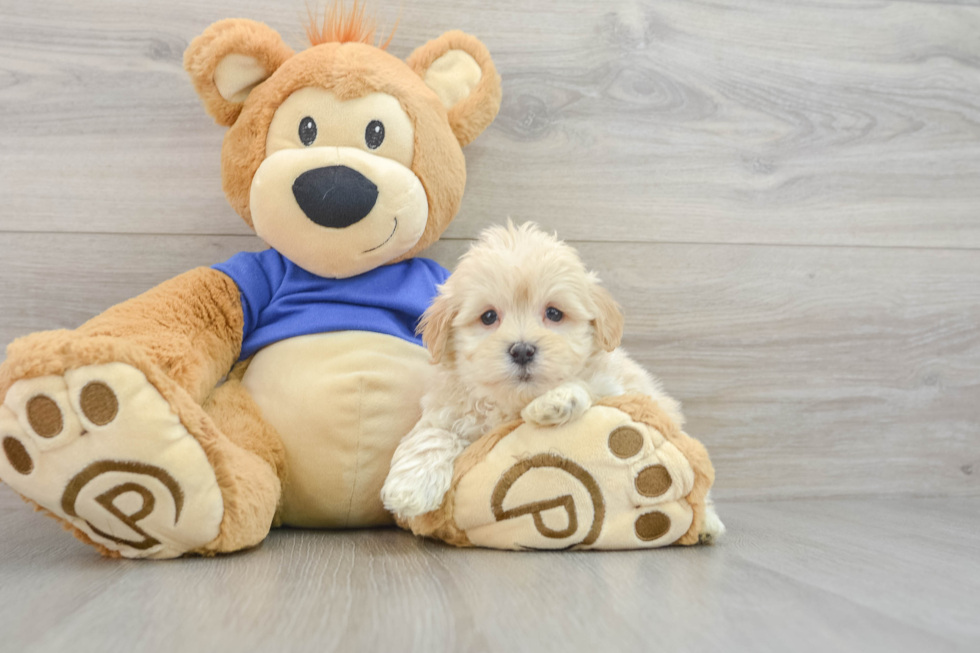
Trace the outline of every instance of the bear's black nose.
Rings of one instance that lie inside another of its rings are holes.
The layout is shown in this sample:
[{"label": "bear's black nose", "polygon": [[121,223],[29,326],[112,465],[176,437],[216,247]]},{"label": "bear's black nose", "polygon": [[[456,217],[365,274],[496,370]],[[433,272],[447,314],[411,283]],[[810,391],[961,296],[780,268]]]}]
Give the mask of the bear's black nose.
[{"label": "bear's black nose", "polygon": [[375,205],[378,195],[378,187],[362,174],[346,166],[330,166],[309,170],[300,175],[294,182],[292,190],[297,203],[309,219],[320,226],[335,228],[343,228],[353,225],[367,216]]}]

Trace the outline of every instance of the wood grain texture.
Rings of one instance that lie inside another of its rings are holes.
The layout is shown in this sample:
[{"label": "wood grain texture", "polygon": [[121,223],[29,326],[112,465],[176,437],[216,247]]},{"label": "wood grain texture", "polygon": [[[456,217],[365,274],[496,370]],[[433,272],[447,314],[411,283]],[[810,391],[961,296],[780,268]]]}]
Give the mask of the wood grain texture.
[{"label": "wood grain texture", "polygon": [[[976,651],[980,643],[980,251],[980,3],[967,1],[593,0],[370,1],[386,19],[402,16],[391,52],[400,57],[449,28],[475,33],[488,45],[503,77],[504,99],[497,122],[467,150],[469,182],[460,217],[428,255],[449,266],[481,229],[508,217],[536,220],[573,242],[627,310],[626,347],[684,402],[689,432],[707,443],[718,471],[717,496],[730,535],[718,547],[596,554],[534,554],[455,550],[393,530],[349,532],[275,531],[261,548],[232,556],[151,564],[103,560],[0,487],[0,651],[454,651],[931,651]],[[0,0],[0,345],[34,330],[70,327],[185,270],[263,246],[225,203],[218,174],[222,131],[205,115],[180,64],[187,42],[215,20],[235,15],[265,21],[301,48],[305,3],[262,0]]]},{"label": "wood grain texture", "polygon": [[[980,278],[980,256],[971,251],[718,245],[575,243],[628,313],[624,346],[642,363],[661,377],[669,391],[684,402],[690,433],[706,442],[718,471],[717,496],[724,498],[773,498],[880,494],[899,495],[980,495],[980,376],[980,284],[964,282]],[[5,260],[5,284],[0,285],[0,306],[4,307],[0,338],[4,342],[37,329],[75,326],[111,306],[191,267],[216,263],[238,251],[264,247],[255,237],[67,234],[0,234],[0,260]],[[446,240],[427,253],[450,267],[468,242]]]},{"label": "wood grain texture", "polygon": [[7,488],[0,488],[0,623],[4,650],[26,653],[53,651],[295,651],[514,652],[678,651],[827,652],[971,651],[980,646],[980,547],[977,524],[980,500],[803,501],[756,504],[722,503],[720,507],[731,535],[718,546],[641,552],[577,553],[521,553],[454,549],[393,530],[347,532],[275,531],[260,548],[228,557],[144,563],[101,560],[93,550],[60,533],[54,521],[40,519]]},{"label": "wood grain texture", "polygon": [[[402,17],[392,52],[400,57],[446,29],[476,32],[490,47],[504,80],[504,101],[498,121],[468,149],[470,181],[461,216],[448,232],[451,237],[472,237],[480,228],[509,216],[538,220],[575,240],[888,245],[980,248],[980,7],[973,3],[883,1],[855,3],[826,0],[789,4],[778,0],[660,1],[615,0],[414,2],[404,8],[395,0],[374,0],[383,17]],[[236,15],[267,21],[300,48],[304,7],[300,4],[249,0],[200,3],[189,0],[50,0],[41,12],[36,3],[2,0],[0,12],[0,230],[196,234],[247,234],[245,225],[229,210],[220,191],[219,154],[222,131],[204,114],[179,63],[186,44],[214,20]]]}]

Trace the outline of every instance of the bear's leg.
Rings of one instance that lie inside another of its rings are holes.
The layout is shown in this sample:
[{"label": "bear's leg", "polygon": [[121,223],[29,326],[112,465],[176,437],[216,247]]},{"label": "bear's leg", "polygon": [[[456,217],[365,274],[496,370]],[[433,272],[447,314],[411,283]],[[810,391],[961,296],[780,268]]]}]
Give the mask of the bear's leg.
[{"label": "bear's leg", "polygon": [[435,536],[457,546],[480,546],[505,549],[626,549],[709,542],[724,530],[707,496],[715,475],[704,446],[681,431],[666,411],[650,398],[636,395],[604,399],[578,419],[562,426],[542,427],[527,423],[502,427],[476,441],[456,461],[452,486],[439,510],[400,523],[418,534]]},{"label": "bear's leg", "polygon": [[286,452],[280,437],[274,428],[262,417],[260,409],[240,381],[247,365],[240,364],[233,369],[225,383],[218,387],[204,403],[204,409],[233,446],[239,449],[241,462],[233,467],[236,478],[237,499],[232,506],[225,500],[225,513],[235,513],[236,517],[229,522],[229,528],[223,528],[221,537],[209,545],[208,550],[216,552],[229,552],[255,545],[264,539],[273,523],[281,496],[281,489],[286,467]]},{"label": "bear's leg", "polygon": [[[78,537],[109,556],[167,558],[189,553],[207,554],[244,548],[261,542],[270,527],[279,495],[279,479],[272,465],[260,455],[228,440],[201,405],[139,346],[118,337],[83,337],[69,331],[33,335],[10,348],[0,385],[9,386],[0,409],[0,477],[18,493],[64,522]],[[220,413],[221,395],[215,395],[211,412]]]}]

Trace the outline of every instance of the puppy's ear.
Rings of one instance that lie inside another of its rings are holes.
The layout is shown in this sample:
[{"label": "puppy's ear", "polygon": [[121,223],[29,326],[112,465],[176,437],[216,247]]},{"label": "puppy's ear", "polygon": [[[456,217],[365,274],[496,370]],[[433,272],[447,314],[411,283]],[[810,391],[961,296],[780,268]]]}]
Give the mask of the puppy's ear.
[{"label": "puppy's ear", "polygon": [[620,306],[606,289],[594,283],[591,292],[593,301],[596,307],[596,317],[593,321],[595,335],[598,346],[605,351],[612,351],[620,345],[623,333],[624,323],[624,317]]},{"label": "puppy's ear", "polygon": [[221,125],[230,126],[235,122],[250,91],[271,76],[273,72],[294,54],[284,43],[278,33],[262,23],[245,19],[226,19],[213,24],[191,42],[184,54],[184,66],[205,106],[205,110]]},{"label": "puppy's ear", "polygon": [[444,285],[439,294],[431,305],[422,316],[417,330],[429,352],[433,363],[439,364],[446,352],[451,330],[451,325],[455,315],[451,294]]},{"label": "puppy's ear", "polygon": [[416,49],[406,62],[439,97],[446,109],[451,127],[461,146],[467,145],[486,129],[496,116],[501,102],[501,81],[487,48],[476,38],[459,31],[450,31]]}]

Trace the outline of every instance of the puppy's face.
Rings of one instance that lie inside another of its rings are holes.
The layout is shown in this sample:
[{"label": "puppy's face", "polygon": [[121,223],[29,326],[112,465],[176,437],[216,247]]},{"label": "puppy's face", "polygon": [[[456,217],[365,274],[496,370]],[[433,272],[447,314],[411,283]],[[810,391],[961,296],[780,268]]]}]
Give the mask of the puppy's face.
[{"label": "puppy's face", "polygon": [[608,293],[598,285],[595,275],[586,271],[575,250],[530,224],[517,228],[513,226],[490,228],[464,257],[423,319],[422,334],[435,360],[454,367],[469,392],[512,407],[523,405],[550,389],[579,376],[590,356],[599,351],[612,351],[620,342],[623,315]]}]

